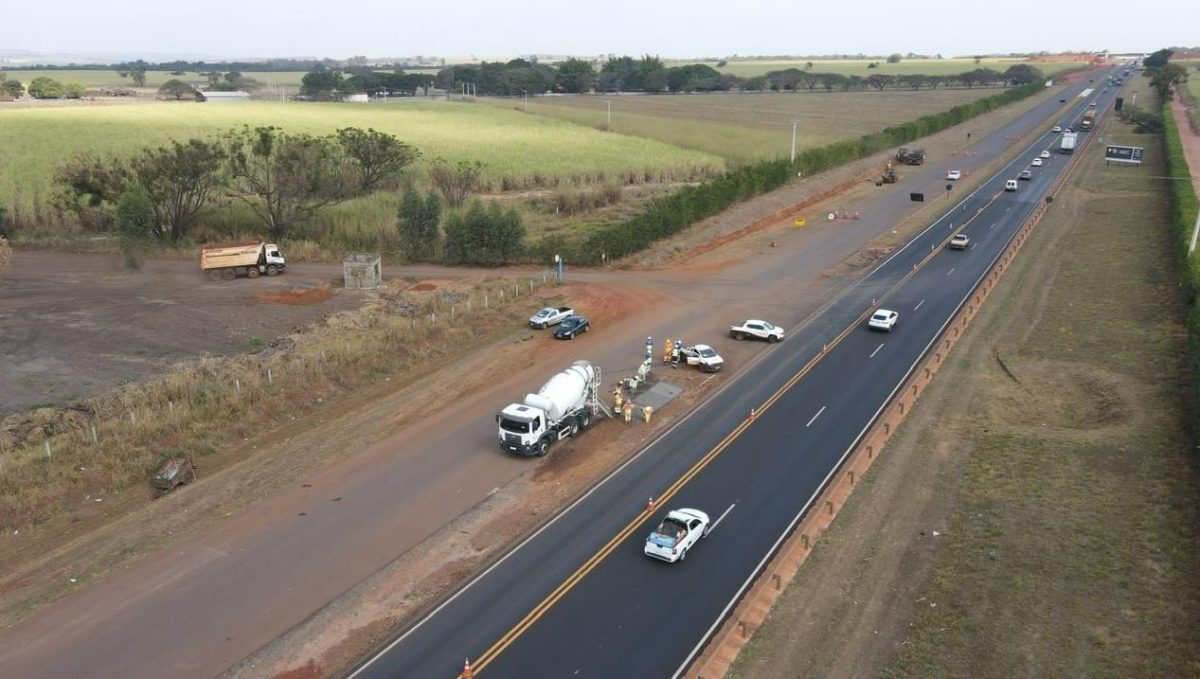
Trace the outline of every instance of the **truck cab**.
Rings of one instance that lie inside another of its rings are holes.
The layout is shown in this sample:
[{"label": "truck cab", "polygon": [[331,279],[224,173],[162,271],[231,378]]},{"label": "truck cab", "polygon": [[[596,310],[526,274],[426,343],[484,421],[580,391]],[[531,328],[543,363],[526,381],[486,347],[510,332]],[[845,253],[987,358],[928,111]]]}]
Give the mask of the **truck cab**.
[{"label": "truck cab", "polygon": [[506,449],[523,455],[537,455],[545,453],[540,452],[540,442],[547,437],[545,411],[522,404],[510,404],[497,415],[501,445]]}]

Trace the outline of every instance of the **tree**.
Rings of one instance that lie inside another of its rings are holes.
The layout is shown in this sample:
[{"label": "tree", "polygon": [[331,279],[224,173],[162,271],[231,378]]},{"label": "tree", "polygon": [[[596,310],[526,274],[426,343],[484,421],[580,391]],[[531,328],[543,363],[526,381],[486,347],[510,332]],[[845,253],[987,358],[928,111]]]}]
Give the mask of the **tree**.
[{"label": "tree", "polygon": [[142,259],[154,227],[154,212],[148,195],[142,187],[135,185],[122,194],[117,204],[114,224],[114,228],[118,237],[118,245],[123,256],[126,269],[135,270],[140,268]]},{"label": "tree", "polygon": [[450,263],[492,265],[503,264],[509,261],[521,251],[525,231],[519,215],[514,208],[504,211],[499,204],[493,203],[485,208],[481,201],[475,200],[466,214],[456,213],[451,215],[446,223],[445,257]]},{"label": "tree", "polygon": [[190,99],[195,99],[197,94],[195,88],[189,84],[177,79],[169,79],[158,90],[158,96],[165,98],[174,97],[175,101],[179,101],[186,97]]},{"label": "tree", "polygon": [[246,203],[268,228],[272,239],[283,240],[293,227],[322,208],[345,200],[353,196],[359,181],[336,141],[330,137],[316,137],[305,134],[288,134],[272,126],[251,128],[247,126],[229,135],[230,195]]},{"label": "tree", "polygon": [[1188,81],[1188,75],[1184,67],[1176,63],[1168,63],[1161,67],[1153,69],[1151,73],[1150,85],[1158,94],[1161,101],[1168,101],[1172,99],[1176,86]]},{"label": "tree", "polygon": [[323,101],[335,100],[339,98],[339,88],[342,84],[343,76],[341,72],[332,70],[320,69],[305,74],[302,78],[300,91],[300,95]]},{"label": "tree", "polygon": [[24,88],[22,84],[19,80],[9,80],[7,79],[0,83],[0,91],[9,96],[15,98],[20,98],[24,92]]},{"label": "tree", "polygon": [[437,190],[445,200],[447,205],[452,208],[460,207],[471,193],[477,189],[483,166],[479,162],[459,161],[453,168],[442,157],[433,161],[429,171],[431,180]]},{"label": "tree", "polygon": [[123,78],[127,77],[131,79],[136,86],[141,87],[145,86],[147,68],[149,64],[139,59],[139,61],[123,64],[118,67],[116,72]]},{"label": "tree", "polygon": [[814,66],[814,65],[812,61],[807,61],[805,64],[805,69],[807,70],[811,70]]},{"label": "tree", "polygon": [[889,55],[886,60],[888,64],[893,64],[900,63],[902,58],[901,54],[897,53],[892,53],[894,54]]},{"label": "tree", "polygon": [[973,57],[973,60],[976,65],[980,64],[982,59],[982,56],[977,55]]},{"label": "tree", "polygon": [[557,70],[555,85],[557,90],[568,93],[584,93],[589,91],[594,87],[596,75],[591,62],[574,58],[570,58],[560,64]]},{"label": "tree", "polygon": [[1155,52],[1143,59],[1143,66],[1148,69],[1156,69],[1166,66],[1174,51],[1169,49],[1164,48]]},{"label": "tree", "polygon": [[423,199],[413,186],[409,185],[405,190],[398,212],[397,229],[402,248],[410,261],[432,261],[437,251],[441,208],[438,196],[432,191]]},{"label": "tree", "polygon": [[176,243],[184,236],[200,210],[212,202],[217,192],[226,182],[224,167],[228,155],[220,140],[205,140],[193,138],[183,143],[173,141],[170,145],[144,151],[131,162],[132,175],[151,203],[154,216],[152,234]]},{"label": "tree", "polygon": [[0,204],[0,238],[7,238],[12,236],[12,231],[13,225],[12,221],[8,215],[7,208]]},{"label": "tree", "polygon": [[81,99],[86,92],[86,87],[80,83],[66,83],[63,88],[63,96],[67,99]]},{"label": "tree", "polygon": [[65,92],[62,84],[48,77],[38,77],[33,80],[28,87],[28,92],[30,96],[36,99],[59,99],[63,97]]},{"label": "tree", "polygon": [[85,229],[98,232],[107,230],[112,222],[114,206],[127,187],[131,174],[124,162],[114,158],[104,158],[85,154],[76,156],[62,165],[55,171],[54,182],[59,188],[56,202],[62,208],[73,213]]},{"label": "tree", "polygon": [[1011,85],[1022,85],[1036,83],[1045,81],[1045,77],[1041,70],[1028,64],[1015,64],[1007,69],[1003,74],[1003,78]]},{"label": "tree", "polygon": [[0,271],[3,271],[8,265],[11,260],[12,252],[7,240],[2,236],[0,236]]},{"label": "tree", "polygon": [[392,135],[376,131],[370,128],[366,131],[351,127],[338,130],[336,136],[337,140],[346,156],[353,160],[356,167],[359,182],[358,191],[362,193],[368,193],[378,188],[391,185],[398,181],[403,170],[421,157],[419,151]]}]

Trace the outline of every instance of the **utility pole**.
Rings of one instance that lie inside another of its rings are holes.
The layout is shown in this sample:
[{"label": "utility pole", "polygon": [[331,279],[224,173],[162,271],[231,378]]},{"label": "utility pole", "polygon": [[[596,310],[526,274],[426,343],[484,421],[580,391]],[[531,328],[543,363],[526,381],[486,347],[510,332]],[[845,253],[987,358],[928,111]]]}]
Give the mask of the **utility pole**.
[{"label": "utility pole", "polygon": [[524,90],[522,90],[524,97],[524,108],[525,112],[528,112],[528,91]]},{"label": "utility pole", "polygon": [[791,162],[794,163],[796,158],[797,125],[798,121],[794,119],[792,122],[791,157]]},{"label": "utility pole", "polygon": [[611,100],[605,100],[607,110],[606,131],[611,131]]}]

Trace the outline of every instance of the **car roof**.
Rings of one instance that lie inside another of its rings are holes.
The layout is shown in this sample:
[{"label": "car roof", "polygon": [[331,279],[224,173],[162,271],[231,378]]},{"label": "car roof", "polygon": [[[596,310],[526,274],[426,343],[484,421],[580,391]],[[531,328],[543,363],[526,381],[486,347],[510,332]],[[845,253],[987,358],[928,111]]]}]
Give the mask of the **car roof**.
[{"label": "car roof", "polygon": [[678,520],[685,521],[691,519],[701,519],[707,521],[709,516],[706,513],[696,509],[686,508],[682,508],[670,511],[668,514],[668,518],[674,518]]},{"label": "car roof", "polygon": [[956,234],[952,237],[955,239],[967,239],[968,237],[964,234]]},{"label": "car roof", "polygon": [[897,312],[885,309],[878,309],[875,313],[876,315],[881,314],[886,314],[888,315],[897,314]]},{"label": "car roof", "polygon": [[691,347],[691,348],[697,350],[711,349],[712,348],[708,345],[702,344],[696,344]]}]

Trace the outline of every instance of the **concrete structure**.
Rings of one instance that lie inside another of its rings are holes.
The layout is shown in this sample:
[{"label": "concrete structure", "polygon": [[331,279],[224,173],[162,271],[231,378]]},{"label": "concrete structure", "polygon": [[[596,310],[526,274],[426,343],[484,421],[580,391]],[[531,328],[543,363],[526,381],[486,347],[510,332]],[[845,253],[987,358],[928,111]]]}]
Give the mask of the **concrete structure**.
[{"label": "concrete structure", "polygon": [[376,253],[349,253],[345,255],[343,263],[344,285],[346,289],[373,289],[379,286],[382,281],[381,270],[381,256]]},{"label": "concrete structure", "polygon": [[250,97],[249,93],[241,91],[206,91],[199,93],[203,101],[212,102],[230,102],[249,101]]},{"label": "concrete structure", "polygon": [[361,103],[369,103],[370,99],[368,94],[364,93],[354,93],[356,94],[351,94],[346,97],[342,100],[346,102]]}]

